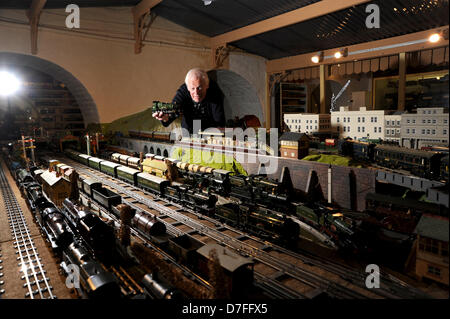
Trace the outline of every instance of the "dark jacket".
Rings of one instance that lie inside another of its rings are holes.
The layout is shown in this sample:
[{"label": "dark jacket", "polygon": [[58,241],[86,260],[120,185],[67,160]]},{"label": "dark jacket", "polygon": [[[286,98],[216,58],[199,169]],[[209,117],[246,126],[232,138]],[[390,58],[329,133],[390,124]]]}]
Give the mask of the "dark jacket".
[{"label": "dark jacket", "polygon": [[[223,94],[218,86],[215,82],[211,81],[205,97],[200,103],[194,103],[187,88],[186,84],[181,85],[171,103],[177,103],[181,108],[183,114],[182,121],[182,127],[188,130],[191,135],[193,132],[193,120],[201,120],[201,130],[204,130],[210,127],[225,127],[225,118],[223,104]],[[170,116],[168,122],[162,122],[162,126],[166,127],[171,124],[171,122],[177,118],[177,116]]]}]

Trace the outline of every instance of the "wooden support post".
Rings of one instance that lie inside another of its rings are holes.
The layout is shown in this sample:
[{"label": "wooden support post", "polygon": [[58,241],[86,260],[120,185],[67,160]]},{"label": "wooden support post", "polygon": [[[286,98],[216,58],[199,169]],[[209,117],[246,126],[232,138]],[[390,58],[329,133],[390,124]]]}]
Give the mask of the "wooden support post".
[{"label": "wooden support post", "polygon": [[[136,54],[141,53],[143,45],[142,43],[154,19],[154,16],[151,21],[148,25],[145,25],[145,21],[150,14],[152,8],[159,4],[163,0],[143,0],[132,9],[134,24],[135,53]],[[147,28],[147,31],[143,32],[144,28]]]},{"label": "wooden support post", "polygon": [[270,129],[271,127],[271,94],[272,94],[271,90],[270,81],[270,76],[266,71],[266,101],[265,120],[265,125],[266,129]]},{"label": "wooden support post", "polygon": [[322,114],[323,114],[327,113],[326,106],[326,93],[325,89],[326,77],[326,70],[328,67],[327,65],[321,64],[320,67],[320,106],[319,110],[320,109],[319,113]]},{"label": "wooden support post", "polygon": [[33,0],[30,9],[26,11],[26,14],[29,20],[30,25],[31,29],[31,53],[34,55],[38,54],[37,53],[37,42],[38,28],[39,20],[42,10],[45,5],[47,0]]},{"label": "wooden support post", "polygon": [[407,53],[403,52],[399,54],[399,76],[398,97],[398,110],[405,110],[405,98],[406,78],[406,54]]}]

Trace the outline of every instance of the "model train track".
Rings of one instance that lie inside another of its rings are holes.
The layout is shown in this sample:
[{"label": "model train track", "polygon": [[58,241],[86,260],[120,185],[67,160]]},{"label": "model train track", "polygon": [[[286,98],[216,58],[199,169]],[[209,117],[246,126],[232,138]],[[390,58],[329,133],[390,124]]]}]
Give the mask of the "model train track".
[{"label": "model train track", "polygon": [[[221,232],[221,228],[230,228],[224,225],[218,228],[210,228],[199,222],[165,206],[176,204],[170,203],[163,205],[137,194],[132,190],[146,193],[146,192],[129,185],[125,187],[117,185],[117,181],[108,180],[101,176],[107,176],[97,171],[87,168],[78,163],[71,161],[80,172],[89,176],[135,200],[133,201],[122,199],[123,202],[131,206],[135,206],[134,202],[143,203],[150,208],[160,212],[159,219],[164,222],[164,217],[168,216],[177,222],[187,226],[197,233],[208,237],[237,251],[242,254],[252,257],[261,264],[275,271],[273,275],[268,277],[278,282],[282,279],[287,281],[291,280],[295,281],[301,286],[303,291],[310,289],[321,289],[336,298],[366,298],[371,297],[376,298],[380,296],[350,283],[337,277],[338,282],[333,282],[324,276],[318,275],[311,270],[306,270],[299,267],[294,262],[284,261],[277,256],[273,256],[265,250],[246,243],[238,238],[234,238]],[[176,234],[183,234],[172,224],[166,223],[168,230]],[[269,245],[273,253],[282,253],[277,246]],[[266,242],[251,238],[261,246],[268,247]],[[296,298],[305,298],[305,292],[298,292]],[[158,198],[158,201],[167,201],[164,199]],[[217,220],[213,220],[215,224],[220,224]],[[288,289],[292,295],[293,289]],[[208,218],[203,215],[203,219]],[[151,194],[153,198],[156,196]]]},{"label": "model train track", "polygon": [[18,264],[23,274],[22,278],[25,282],[24,287],[28,291],[24,294],[26,298],[54,299],[56,296],[52,292],[53,287],[49,284],[50,279],[47,276],[40,258],[38,251],[32,238],[23,213],[9,184],[2,168],[0,168],[0,187],[4,202],[12,236],[14,241],[13,243],[17,256]]}]

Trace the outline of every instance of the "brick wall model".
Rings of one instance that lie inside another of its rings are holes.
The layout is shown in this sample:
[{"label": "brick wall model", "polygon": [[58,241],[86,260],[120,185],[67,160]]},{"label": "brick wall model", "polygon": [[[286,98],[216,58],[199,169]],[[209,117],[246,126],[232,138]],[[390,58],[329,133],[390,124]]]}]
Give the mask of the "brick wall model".
[{"label": "brick wall model", "polygon": [[[360,168],[337,166],[331,166],[332,192],[332,201],[342,207],[362,211],[365,209],[365,197],[367,193],[375,192],[375,170]],[[288,167],[295,188],[304,191],[306,191],[310,171],[315,171],[317,175],[324,199],[328,199],[328,171],[329,165],[322,163],[282,158],[278,158],[278,167],[277,172],[273,174],[269,174],[269,177],[279,179],[281,174],[281,171],[284,166]],[[239,161],[248,174],[255,174],[258,172],[259,162],[257,157],[255,164],[250,161]]]}]

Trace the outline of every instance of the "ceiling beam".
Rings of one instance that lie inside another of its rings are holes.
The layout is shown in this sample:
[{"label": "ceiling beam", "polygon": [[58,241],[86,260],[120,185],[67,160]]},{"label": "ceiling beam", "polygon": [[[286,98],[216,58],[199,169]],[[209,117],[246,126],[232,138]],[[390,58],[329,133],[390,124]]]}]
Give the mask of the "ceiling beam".
[{"label": "ceiling beam", "polygon": [[37,42],[38,28],[39,20],[42,10],[46,4],[47,0],[33,0],[31,4],[30,9],[26,11],[26,14],[29,20],[30,25],[31,29],[31,53],[34,55],[38,54],[37,53]]},{"label": "ceiling beam", "polygon": [[266,62],[266,69],[267,73],[275,73],[290,70],[321,65],[322,64],[332,64],[391,55],[398,54],[402,52],[408,52],[445,46],[449,45],[449,39],[442,39],[436,43],[432,43],[428,41],[429,36],[434,33],[439,33],[449,28],[448,25],[442,27],[428,30],[395,37],[353,45],[344,47],[348,49],[348,57],[343,57],[338,59],[334,58],[334,53],[343,47],[326,50],[324,50],[324,60],[320,63],[313,63],[310,58],[318,52],[314,52],[272,60]]},{"label": "ceiling beam", "polygon": [[240,28],[211,38],[211,47],[216,47],[223,46],[229,43],[251,37],[260,34],[315,18],[365,3],[372,1],[370,0],[323,0],[318,2],[289,12]]},{"label": "ceiling beam", "polygon": [[[163,1],[161,0],[143,0],[132,8],[132,12],[134,21],[134,28],[135,50],[135,54],[141,53],[143,45],[142,43],[147,33],[150,26],[154,19],[154,17],[152,18],[150,23],[145,27],[145,21],[150,14],[151,9]],[[144,28],[147,28],[147,32],[144,32]]]}]

